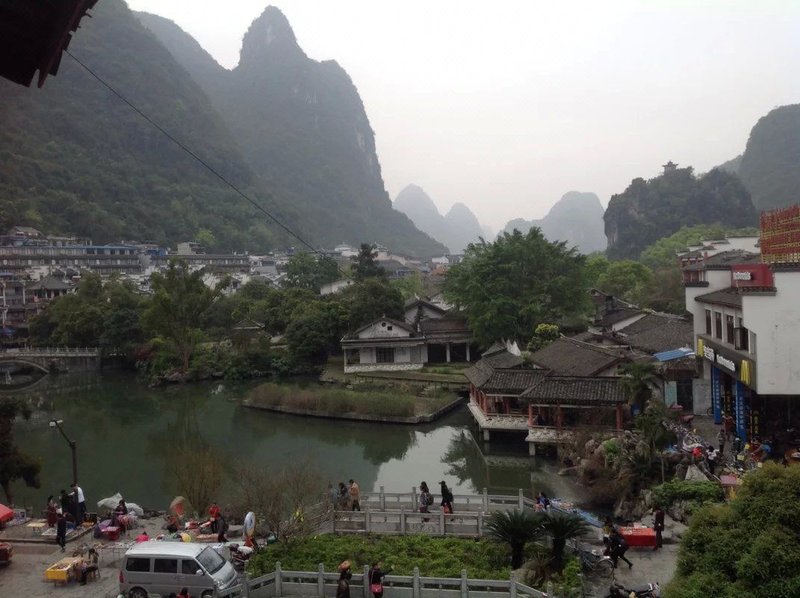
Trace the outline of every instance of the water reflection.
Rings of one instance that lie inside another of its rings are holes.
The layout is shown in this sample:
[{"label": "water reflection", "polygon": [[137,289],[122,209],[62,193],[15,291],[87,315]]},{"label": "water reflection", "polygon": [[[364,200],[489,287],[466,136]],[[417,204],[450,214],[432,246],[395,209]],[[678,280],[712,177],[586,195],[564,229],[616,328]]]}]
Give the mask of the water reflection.
[{"label": "water reflection", "polygon": [[[14,487],[20,504],[39,508],[47,495],[67,486],[71,475],[69,450],[63,439],[48,428],[47,420],[58,417],[78,445],[79,477],[90,503],[119,491],[129,499],[150,508],[166,508],[176,489],[175,470],[185,464],[187,451],[219,457],[234,466],[288,466],[310,460],[331,483],[356,478],[365,492],[383,486],[389,491],[409,490],[423,479],[432,485],[445,478],[456,492],[474,492],[486,487],[492,492],[514,492],[521,487],[529,494],[543,489],[553,495],[573,498],[575,490],[570,481],[553,475],[553,466],[528,459],[522,442],[482,451],[470,433],[471,419],[465,411],[453,413],[435,423],[415,427],[299,417],[244,408],[239,401],[255,383],[188,385],[154,389],[138,383],[134,377],[120,374],[47,377],[58,381],[24,395],[35,410],[32,420],[19,423],[17,438],[22,449],[42,459],[42,488],[38,492],[18,484]],[[230,495],[228,482],[216,498],[224,500]]]}]

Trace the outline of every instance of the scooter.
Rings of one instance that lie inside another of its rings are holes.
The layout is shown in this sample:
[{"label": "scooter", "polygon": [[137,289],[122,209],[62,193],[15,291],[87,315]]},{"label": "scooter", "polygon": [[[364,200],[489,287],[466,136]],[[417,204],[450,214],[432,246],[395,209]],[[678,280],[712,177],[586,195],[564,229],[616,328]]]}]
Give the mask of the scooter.
[{"label": "scooter", "polygon": [[661,594],[659,583],[650,583],[633,588],[628,589],[618,583],[614,582],[609,588],[609,592],[606,598],[660,598]]}]

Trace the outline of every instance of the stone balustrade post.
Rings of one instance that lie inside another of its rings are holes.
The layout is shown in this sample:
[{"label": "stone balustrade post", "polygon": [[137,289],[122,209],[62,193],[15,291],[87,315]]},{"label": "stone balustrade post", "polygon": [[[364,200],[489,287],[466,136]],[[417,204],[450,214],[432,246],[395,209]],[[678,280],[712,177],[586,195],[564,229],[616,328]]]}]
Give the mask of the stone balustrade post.
[{"label": "stone balustrade post", "polygon": [[282,596],[283,592],[282,591],[282,577],[281,564],[278,560],[275,565],[275,592],[276,596]]},{"label": "stone balustrade post", "polygon": [[324,598],[324,564],[320,563],[318,566],[317,581],[317,594],[319,598]]},{"label": "stone balustrade post", "polygon": [[412,588],[412,598],[421,598],[421,592],[420,579],[419,568],[415,566],[413,571]]},{"label": "stone balustrade post", "polygon": [[467,573],[466,569],[461,569],[461,582],[460,586],[461,598],[468,598],[469,596]]}]

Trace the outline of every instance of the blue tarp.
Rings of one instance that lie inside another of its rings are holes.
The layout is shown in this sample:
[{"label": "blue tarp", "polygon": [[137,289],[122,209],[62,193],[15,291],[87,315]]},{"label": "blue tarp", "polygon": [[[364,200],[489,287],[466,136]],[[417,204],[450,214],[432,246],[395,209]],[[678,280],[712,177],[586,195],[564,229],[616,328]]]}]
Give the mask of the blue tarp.
[{"label": "blue tarp", "polygon": [[662,352],[654,354],[654,356],[658,361],[663,362],[674,360],[689,356],[694,356],[695,354],[694,350],[684,347],[685,348],[676,349]]}]

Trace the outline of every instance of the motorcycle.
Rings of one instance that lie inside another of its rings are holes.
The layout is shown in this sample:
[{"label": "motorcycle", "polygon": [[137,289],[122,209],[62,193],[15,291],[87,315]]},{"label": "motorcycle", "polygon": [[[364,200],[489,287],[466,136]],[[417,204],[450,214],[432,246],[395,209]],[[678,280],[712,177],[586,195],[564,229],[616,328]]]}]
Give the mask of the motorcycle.
[{"label": "motorcycle", "polygon": [[614,582],[609,588],[609,592],[606,598],[660,598],[661,594],[659,583],[650,583],[633,588],[626,588],[618,583]]},{"label": "motorcycle", "polygon": [[242,571],[245,569],[246,565],[250,558],[255,552],[254,548],[247,546],[235,544],[230,544],[229,547],[231,562],[236,570]]}]

